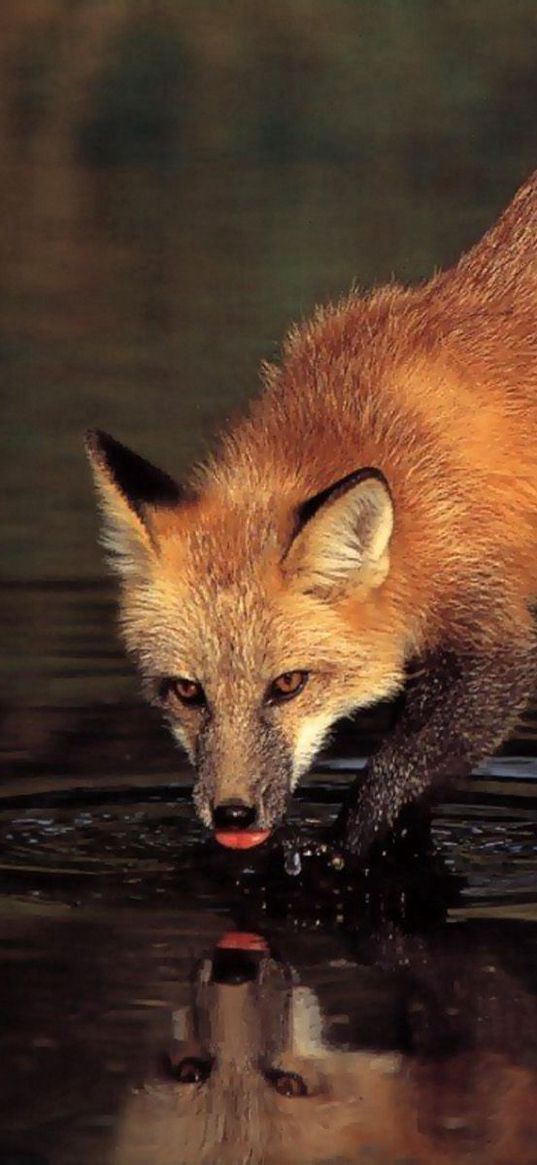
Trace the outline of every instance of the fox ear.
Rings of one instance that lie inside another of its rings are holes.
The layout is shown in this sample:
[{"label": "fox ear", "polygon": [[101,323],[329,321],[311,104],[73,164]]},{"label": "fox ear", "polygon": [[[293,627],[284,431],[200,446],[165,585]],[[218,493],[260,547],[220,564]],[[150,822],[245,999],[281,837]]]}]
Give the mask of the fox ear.
[{"label": "fox ear", "polygon": [[307,590],[325,596],[333,592],[342,591],[352,582],[360,582],[371,588],[379,586],[385,580],[389,567],[389,545],[393,527],[394,516],[393,505],[387,482],[380,470],[365,468],[348,475],[313,497],[300,506],[296,514],[294,535],[284,563],[285,569],[296,575]]},{"label": "fox ear", "polygon": [[183,498],[182,490],[169,476],[104,432],[90,429],[86,434],[86,446],[98,493],[104,520],[103,540],[112,568],[125,576],[132,576],[140,573],[154,550],[151,518],[157,507],[177,505]]}]

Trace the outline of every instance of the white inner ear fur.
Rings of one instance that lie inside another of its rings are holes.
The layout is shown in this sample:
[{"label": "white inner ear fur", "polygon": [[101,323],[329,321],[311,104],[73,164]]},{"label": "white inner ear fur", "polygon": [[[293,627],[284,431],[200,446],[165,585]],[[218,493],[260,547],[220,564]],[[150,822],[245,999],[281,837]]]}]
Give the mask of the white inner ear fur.
[{"label": "white inner ear fur", "polygon": [[286,567],[307,579],[308,588],[325,591],[342,586],[359,572],[370,587],[379,586],[384,580],[389,570],[389,545],[394,523],[393,505],[388,490],[381,480],[371,477],[359,482],[339,496],[327,501],[297,536],[290,549],[286,563]]},{"label": "white inner ear fur", "polygon": [[105,550],[109,567],[124,577],[134,578],[141,575],[145,576],[151,552],[151,544],[143,525],[132,518],[130,510],[123,515],[117,509],[113,510],[105,504],[102,508],[103,520],[100,541]]},{"label": "white inner ear fur", "polygon": [[152,553],[152,545],[149,531],[105,469],[94,458],[90,457],[95,480],[102,519],[102,530],[100,540],[105,550],[109,566],[123,577],[133,578],[145,573]]}]

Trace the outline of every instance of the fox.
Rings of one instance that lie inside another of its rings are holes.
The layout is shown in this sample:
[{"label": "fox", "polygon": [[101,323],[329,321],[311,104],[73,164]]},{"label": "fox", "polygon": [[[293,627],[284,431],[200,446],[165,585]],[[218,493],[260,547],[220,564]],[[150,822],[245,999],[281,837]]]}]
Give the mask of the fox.
[{"label": "fox", "polygon": [[220,844],[245,849],[265,842],[285,820],[291,794],[338,720],[399,694],[402,708],[393,728],[350,789],[338,826],[344,851],[365,860],[413,809],[469,773],[504,741],[533,693],[537,659],[532,608],[537,592],[537,196],[535,171],[493,227],[453,266],[414,288],[391,284],[317,308],[311,319],[290,328],[279,363],[262,365],[262,390],[221,434],[215,451],[182,484],[101,430],[88,431],[86,442],[104,520],[103,541],[120,583],[120,624],[127,650],[140,668],[146,693],[161,711],[195,768],[193,799],[198,816]]},{"label": "fox", "polygon": [[507,1161],[535,1165],[535,1092],[537,1076],[530,1048],[535,1031],[535,999],[496,958],[491,968],[489,948],[461,953],[461,936],[452,947],[403,940],[406,962],[392,967],[352,963],[352,995],[344,992],[346,1021],[341,1039],[341,996],[334,997],[337,971],[327,978],[325,965],[308,962],[306,983],[295,966],[275,954],[263,936],[238,932],[221,936],[214,951],[202,957],[191,979],[191,994],[169,1017],[169,1037],[148,1056],[141,1085],[126,1094],[112,1133],[109,1160],[115,1165],[268,1165],[352,1165],[411,1161],[417,1165],[504,1165]]}]

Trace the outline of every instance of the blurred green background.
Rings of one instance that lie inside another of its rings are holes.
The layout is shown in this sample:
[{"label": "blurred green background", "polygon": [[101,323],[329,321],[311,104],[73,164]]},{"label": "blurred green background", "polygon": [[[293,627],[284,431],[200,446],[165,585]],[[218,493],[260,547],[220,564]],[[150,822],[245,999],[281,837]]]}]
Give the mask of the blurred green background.
[{"label": "blurred green background", "polygon": [[17,704],[113,698],[109,672],[125,675],[108,623],[109,589],[97,603],[94,586],[104,573],[96,538],[94,499],[82,449],[83,428],[100,425],[178,476],[203,453],[218,423],[256,390],[259,361],[277,357],[281,337],[291,320],[307,315],[318,301],[385,279],[422,280],[476,238],[537,163],[537,9],[533,0],[333,0],[194,0],[8,0],[2,6],[0,41],[0,305],[3,627],[5,635],[5,692]]},{"label": "blurred green background", "polygon": [[216,421],[256,389],[258,361],[275,355],[288,322],[309,312],[315,302],[361,285],[391,278],[418,279],[451,260],[479,234],[537,161],[537,8],[530,0],[443,0],[240,0],[236,2],[156,0],[10,0],[2,6],[0,119],[1,301],[3,531],[3,569],[6,577],[59,578],[101,573],[94,537],[93,502],[80,446],[85,425],[103,426],[179,473],[202,449]]}]

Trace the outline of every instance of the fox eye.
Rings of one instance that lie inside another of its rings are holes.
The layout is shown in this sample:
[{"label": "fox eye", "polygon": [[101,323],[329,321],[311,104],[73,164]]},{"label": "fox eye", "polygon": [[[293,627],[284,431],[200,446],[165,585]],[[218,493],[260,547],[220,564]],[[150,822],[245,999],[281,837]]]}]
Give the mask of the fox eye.
[{"label": "fox eye", "polygon": [[208,1078],[210,1074],[212,1066],[211,1060],[198,1057],[188,1057],[183,1059],[176,1063],[166,1055],[163,1066],[166,1075],[181,1084],[197,1084],[204,1083]]},{"label": "fox eye", "polygon": [[306,1083],[302,1076],[297,1073],[284,1071],[276,1069],[271,1069],[266,1074],[266,1079],[277,1092],[281,1095],[290,1098],[302,1098],[308,1096],[308,1088]]},{"label": "fox eye", "polygon": [[178,699],[183,705],[200,707],[205,705],[206,700],[203,688],[198,682],[185,677],[175,677],[164,680],[163,687],[163,693],[164,697],[171,695]]},{"label": "fox eye", "polygon": [[270,686],[268,694],[269,698],[274,701],[280,701],[292,698],[298,694],[303,688],[309,677],[309,673],[302,670],[295,670],[283,673],[274,680]]}]

